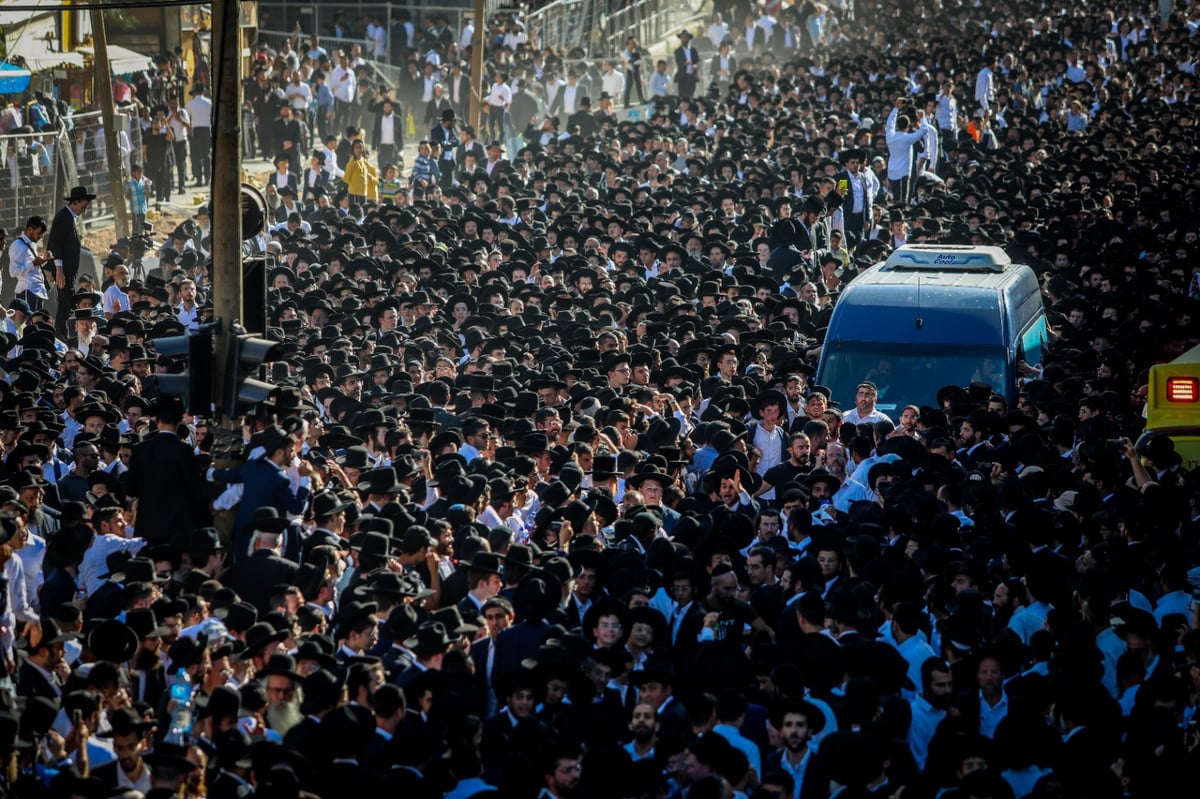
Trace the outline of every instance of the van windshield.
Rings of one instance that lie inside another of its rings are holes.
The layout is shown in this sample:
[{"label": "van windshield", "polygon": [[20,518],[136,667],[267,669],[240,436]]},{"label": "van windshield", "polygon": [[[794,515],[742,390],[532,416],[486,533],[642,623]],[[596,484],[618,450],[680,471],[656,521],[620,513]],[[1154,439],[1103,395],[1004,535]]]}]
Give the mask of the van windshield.
[{"label": "van windshield", "polygon": [[895,419],[898,411],[909,403],[917,406],[934,404],[937,391],[945,385],[965,386],[976,381],[987,383],[999,394],[1005,395],[1008,381],[1007,354],[1003,347],[974,347],[966,349],[952,345],[916,345],[908,343],[827,341],[823,371],[818,380],[831,389],[833,398],[845,411],[853,407],[857,385],[865,380],[875,383],[879,393],[876,408]]}]

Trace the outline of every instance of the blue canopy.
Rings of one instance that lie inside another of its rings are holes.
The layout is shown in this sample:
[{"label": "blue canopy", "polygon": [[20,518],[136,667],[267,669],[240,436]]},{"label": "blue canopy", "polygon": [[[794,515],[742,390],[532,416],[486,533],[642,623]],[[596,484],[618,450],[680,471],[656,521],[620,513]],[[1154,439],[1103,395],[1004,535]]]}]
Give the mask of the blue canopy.
[{"label": "blue canopy", "polygon": [[29,87],[31,80],[31,72],[6,62],[0,64],[0,94],[19,94],[25,92]]}]

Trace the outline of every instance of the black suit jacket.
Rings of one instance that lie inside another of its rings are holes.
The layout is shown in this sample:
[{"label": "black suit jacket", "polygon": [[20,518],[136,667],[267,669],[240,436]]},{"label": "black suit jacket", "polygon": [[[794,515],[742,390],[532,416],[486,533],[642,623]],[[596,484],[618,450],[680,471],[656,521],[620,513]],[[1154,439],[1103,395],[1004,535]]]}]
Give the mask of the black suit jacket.
[{"label": "black suit jacket", "polygon": [[39,671],[25,660],[20,666],[17,673],[17,695],[25,698],[41,697],[58,700],[61,696]]},{"label": "black suit jacket", "polygon": [[457,167],[461,169],[464,165],[465,159],[468,154],[473,155],[475,159],[475,165],[478,167],[483,165],[486,161],[486,152],[484,147],[479,141],[472,141],[470,145],[459,144],[455,151],[455,159]]},{"label": "black suit jacket", "polygon": [[76,580],[62,568],[57,568],[49,574],[45,581],[38,589],[40,606],[49,614],[64,604],[71,602],[74,598],[77,588]]},{"label": "black suit jacket", "polygon": [[[275,141],[277,145],[277,153],[286,155],[295,160],[300,159],[302,144],[302,129],[300,123],[294,119],[286,121],[276,120],[274,124]],[[291,148],[285,151],[284,142],[291,142]]]},{"label": "black suit jacket", "polygon": [[[830,795],[829,786],[830,778],[825,764],[814,752],[806,767],[802,784],[799,788],[798,795],[804,799],[825,799]],[[764,774],[782,768],[781,763],[784,750],[780,749],[772,752],[766,756],[763,762]]]},{"label": "black suit jacket", "polygon": [[660,708],[659,719],[661,737],[666,738],[682,738],[693,729],[685,707],[678,698],[673,697],[664,708]]},{"label": "black suit jacket", "polygon": [[393,646],[387,650],[380,656],[389,680],[394,683],[400,674],[411,666],[413,662],[411,656],[404,651]]},{"label": "black suit jacket", "polygon": [[[674,58],[676,66],[676,83],[685,80],[697,80],[701,62],[698,51],[693,45],[690,44],[686,47],[681,45],[674,50]],[[686,68],[689,57],[692,65],[692,73],[688,76]]]},{"label": "black suit jacket", "polygon": [[440,121],[442,112],[448,109],[455,110],[454,106],[448,98],[444,96],[440,99],[433,99],[426,103],[424,119],[425,124],[441,127],[437,123]]},{"label": "black suit jacket", "polygon": [[327,748],[326,735],[320,723],[310,717],[306,717],[288,732],[284,739],[286,746],[299,752],[305,760],[312,762],[324,762]]},{"label": "black suit jacket", "polygon": [[493,682],[499,677],[521,668],[521,660],[535,656],[548,624],[542,620],[530,621],[526,620],[503,630],[496,640],[497,647],[493,663]]},{"label": "black suit jacket", "polygon": [[71,210],[65,206],[54,215],[50,230],[46,237],[46,247],[53,255],[55,261],[61,261],[68,285],[72,285],[73,278],[78,274],[82,242],[75,224],[75,217]]},{"label": "black suit jacket", "polygon": [[[405,113],[398,102],[393,102],[393,125],[394,143],[398,151],[403,149],[406,117]],[[377,151],[382,135],[382,125],[383,115],[381,107],[374,115],[371,142]]]},{"label": "black suit jacket", "polygon": [[[672,644],[672,658],[677,670],[681,669],[690,662],[699,648],[698,637],[703,627],[704,612],[697,603],[693,602],[685,614],[679,627],[679,631]],[[669,618],[668,625],[673,624]]]},{"label": "black suit jacket", "polygon": [[234,590],[244,600],[254,605],[261,614],[271,611],[270,598],[274,586],[281,584],[293,584],[299,569],[298,564],[274,554],[269,550],[259,549],[250,556],[237,562],[231,570],[225,575],[224,584]]},{"label": "black suit jacket", "polygon": [[[207,799],[246,799],[253,795],[253,788],[243,785],[223,770],[218,770],[207,782]],[[98,769],[92,773],[98,776],[100,770]],[[111,765],[116,765],[116,761]]]},{"label": "black suit jacket", "polygon": [[573,131],[576,126],[579,128],[579,134],[584,137],[594,136],[599,130],[599,124],[593,114],[587,111],[582,110],[578,110],[568,118],[567,127],[568,131]]},{"label": "black suit jacket", "polygon": [[209,518],[205,489],[199,463],[191,447],[172,434],[159,432],[134,447],[130,458],[126,489],[128,495],[138,498],[135,534],[151,543],[165,543],[171,535],[204,526]]},{"label": "black suit jacket", "polygon": [[[116,788],[118,784],[118,771],[119,765],[118,761],[114,760],[101,766],[91,769],[90,775],[110,788]],[[239,799],[236,797],[230,797],[219,797],[216,799]],[[216,796],[210,789],[209,796]]]}]

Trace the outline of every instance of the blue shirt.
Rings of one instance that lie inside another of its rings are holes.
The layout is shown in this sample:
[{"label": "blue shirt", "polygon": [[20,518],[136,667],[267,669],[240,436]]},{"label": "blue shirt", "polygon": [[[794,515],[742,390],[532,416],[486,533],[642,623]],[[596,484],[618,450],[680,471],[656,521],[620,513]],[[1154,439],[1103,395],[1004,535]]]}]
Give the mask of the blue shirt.
[{"label": "blue shirt", "polygon": [[918,696],[911,704],[912,717],[907,741],[917,766],[923,770],[929,753],[929,744],[939,724],[946,716],[946,711],[936,709],[922,696]]},{"label": "blue shirt", "polygon": [[713,728],[713,732],[719,734],[728,741],[731,745],[745,754],[750,766],[760,778],[762,774],[761,752],[755,744],[741,735],[737,727],[727,724],[718,724]]},{"label": "blue shirt", "polygon": [[460,780],[454,788],[444,794],[444,799],[466,799],[479,793],[488,792],[494,792],[498,789],[478,777]]}]

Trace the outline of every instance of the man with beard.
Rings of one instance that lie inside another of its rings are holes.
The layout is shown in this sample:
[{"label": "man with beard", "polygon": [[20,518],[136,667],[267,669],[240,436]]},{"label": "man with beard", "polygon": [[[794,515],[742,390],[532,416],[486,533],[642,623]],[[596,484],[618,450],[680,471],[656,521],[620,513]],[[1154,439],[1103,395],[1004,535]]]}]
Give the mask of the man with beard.
[{"label": "man with beard", "polygon": [[297,694],[296,687],[302,678],[296,670],[295,661],[291,655],[283,654],[275,654],[270,657],[265,668],[258,672],[256,676],[263,678],[268,703],[266,709],[267,727],[283,737],[303,719]]},{"label": "man with beard", "polygon": [[142,755],[146,747],[146,734],[148,726],[133,708],[123,708],[109,714],[110,730],[98,734],[102,737],[111,737],[117,759],[93,770],[92,775],[110,788],[131,788],[144,794],[151,790],[151,774],[149,766],[144,762]]},{"label": "man with beard", "polygon": [[746,624],[755,632],[766,632],[773,640],[774,634],[750,604],[736,598],[738,579],[733,567],[727,563],[720,563],[713,569],[710,594],[705,597],[702,604],[705,611],[704,628],[712,631],[713,640],[740,643]]},{"label": "man with beard", "polygon": [[828,795],[828,778],[821,764],[815,757],[809,741],[824,728],[825,716],[817,706],[803,699],[792,699],[773,708],[770,717],[771,724],[778,732],[782,747],[768,755],[764,763],[764,774],[782,770],[794,779],[794,798]]},{"label": "man with beard", "polygon": [[787,450],[787,459],[766,471],[763,476],[763,482],[755,496],[761,496],[779,486],[783,486],[794,481],[802,475],[808,473],[811,468],[811,442],[808,436],[802,432],[790,434]]},{"label": "man with beard", "polygon": [[929,753],[929,745],[938,725],[945,716],[953,701],[954,691],[951,667],[948,663],[938,657],[931,657],[921,665],[922,691],[920,696],[911,703],[912,717],[907,740],[918,768],[923,770]]},{"label": "man with beard", "polygon": [[566,799],[574,794],[580,779],[579,751],[569,746],[560,746],[549,753],[545,759],[543,769],[544,786],[539,793],[537,799]]},{"label": "man with beard", "polygon": [[623,746],[634,762],[645,759],[655,759],[655,748],[658,738],[659,725],[655,708],[651,705],[646,703],[640,703],[635,706],[629,725],[633,740]]}]

